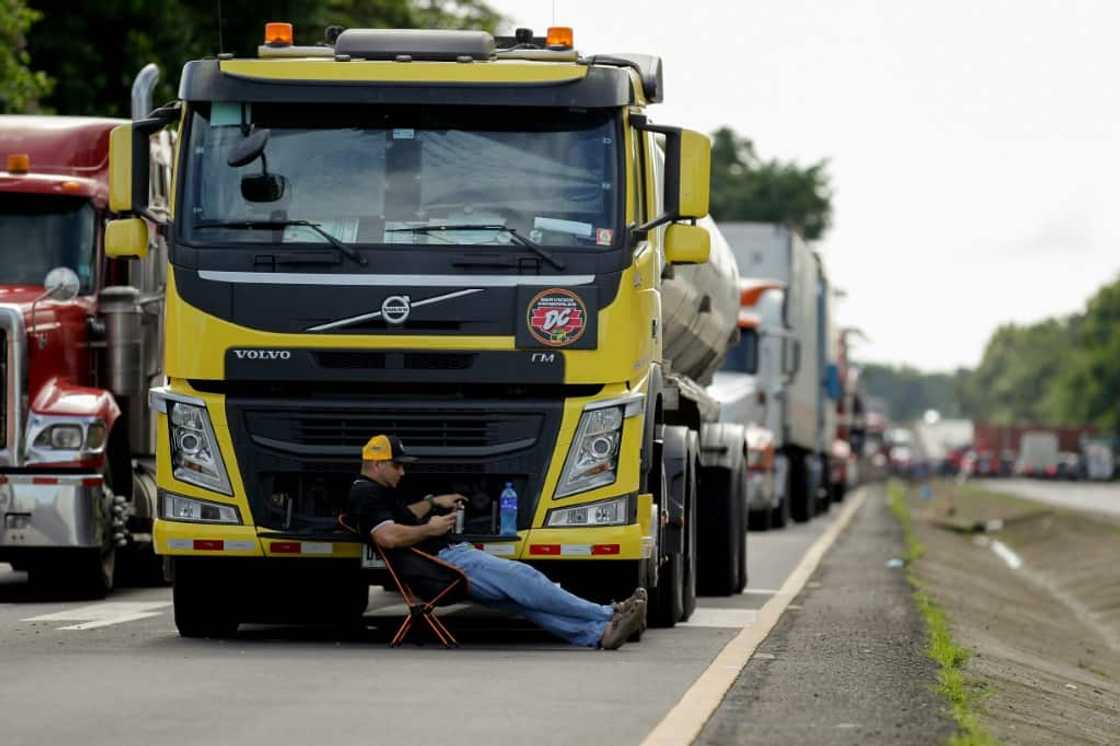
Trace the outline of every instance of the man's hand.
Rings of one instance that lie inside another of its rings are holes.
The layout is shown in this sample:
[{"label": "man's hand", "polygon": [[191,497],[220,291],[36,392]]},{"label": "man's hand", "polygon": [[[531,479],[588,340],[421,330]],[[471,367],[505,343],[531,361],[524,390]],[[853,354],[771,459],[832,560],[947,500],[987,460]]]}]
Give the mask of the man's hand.
[{"label": "man's hand", "polygon": [[446,534],[451,531],[455,524],[455,514],[442,515],[434,516],[424,525],[428,527],[431,536],[441,536]]},{"label": "man's hand", "polygon": [[448,510],[455,510],[460,508],[467,500],[466,496],[456,493],[438,495],[432,499],[433,503],[443,509]]}]

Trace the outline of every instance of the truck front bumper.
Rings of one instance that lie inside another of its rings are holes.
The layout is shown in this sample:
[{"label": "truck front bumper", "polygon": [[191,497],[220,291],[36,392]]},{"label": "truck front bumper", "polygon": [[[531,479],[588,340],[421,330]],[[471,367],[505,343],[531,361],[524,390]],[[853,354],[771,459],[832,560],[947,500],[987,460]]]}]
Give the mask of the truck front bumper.
[{"label": "truck front bumper", "polygon": [[102,545],[107,518],[108,505],[101,475],[0,474],[0,513],[4,522],[0,525],[0,558],[18,556],[22,551],[52,548],[95,548]]}]

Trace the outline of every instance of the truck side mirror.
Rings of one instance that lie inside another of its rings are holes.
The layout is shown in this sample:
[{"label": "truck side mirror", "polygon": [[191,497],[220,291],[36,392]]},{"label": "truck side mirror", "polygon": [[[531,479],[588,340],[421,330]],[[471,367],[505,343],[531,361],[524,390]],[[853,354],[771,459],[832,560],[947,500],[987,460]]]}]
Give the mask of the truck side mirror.
[{"label": "truck side mirror", "polygon": [[106,226],[104,243],[106,255],[112,258],[129,258],[142,259],[146,257],[148,252],[148,225],[142,218],[127,218],[109,221]]},{"label": "truck side mirror", "polygon": [[111,130],[109,145],[109,206],[111,211],[119,213],[132,211],[132,123],[117,126]]},{"label": "truck side mirror", "polygon": [[671,224],[666,230],[664,238],[664,249],[666,261],[672,264],[703,264],[709,260],[710,252],[710,235],[704,227],[686,224]]},{"label": "truck side mirror", "polygon": [[110,209],[116,212],[131,212],[148,218],[157,223],[165,223],[165,217],[148,210],[149,196],[151,135],[179,119],[181,111],[177,103],[162,107],[152,112],[149,118],[118,126],[111,131],[109,172],[110,192]]},{"label": "truck side mirror", "polygon": [[681,130],[676,145],[677,193],[675,201],[677,205],[677,215],[681,218],[702,218],[708,214],[710,198],[710,179],[711,143],[706,134],[690,130]]},{"label": "truck side mirror", "polygon": [[80,288],[80,281],[77,274],[71,269],[67,267],[56,267],[48,272],[44,280],[45,296],[58,301],[67,302],[76,297]]},{"label": "truck side mirror", "polygon": [[711,142],[705,133],[680,128],[649,124],[645,117],[632,116],[630,122],[639,130],[655,132],[664,136],[665,167],[664,172],[664,212],[645,225],[640,230],[649,230],[662,224],[682,219],[697,219],[705,216],[709,213],[710,189]]}]

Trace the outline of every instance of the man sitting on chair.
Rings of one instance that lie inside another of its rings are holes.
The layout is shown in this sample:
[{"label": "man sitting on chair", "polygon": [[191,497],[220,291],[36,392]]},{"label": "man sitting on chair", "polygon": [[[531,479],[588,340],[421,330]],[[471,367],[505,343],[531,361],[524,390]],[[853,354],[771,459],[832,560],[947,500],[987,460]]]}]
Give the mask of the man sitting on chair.
[{"label": "man sitting on chair", "polygon": [[493,556],[465,542],[451,543],[447,536],[455,524],[455,514],[435,515],[434,508],[452,511],[461,509],[466,499],[460,494],[429,495],[421,499],[409,498],[397,487],[405,473],[404,464],[417,459],[406,454],[398,437],[391,435],[374,435],[362,449],[362,471],[350,489],[348,509],[363,533],[368,532],[374,542],[384,549],[414,547],[460,569],[468,579],[470,598],[486,605],[518,612],[544,629],[575,645],[615,650],[642,627],[646,611],[646,591],[641,588],[623,602],[611,605],[596,604],[567,592],[530,565]]}]

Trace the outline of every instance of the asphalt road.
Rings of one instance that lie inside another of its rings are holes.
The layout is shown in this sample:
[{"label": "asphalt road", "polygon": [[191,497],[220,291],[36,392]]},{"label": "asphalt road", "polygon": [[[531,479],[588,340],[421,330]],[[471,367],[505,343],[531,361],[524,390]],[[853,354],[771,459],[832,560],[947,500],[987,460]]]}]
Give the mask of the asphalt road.
[{"label": "asphalt road", "polygon": [[1050,504],[1067,509],[1108,514],[1114,516],[1120,516],[1120,483],[1079,482],[1017,479],[988,479],[969,482],[988,490]]},{"label": "asphalt road", "polygon": [[83,601],[32,591],[24,575],[0,564],[0,744],[220,744],[315,744],[398,743],[421,744],[506,744],[639,743],[672,707],[730,639],[753,618],[833,519],[832,515],[779,532],[749,534],[749,591],[733,598],[704,598],[691,621],[672,630],[648,630],[642,642],[611,652],[570,648],[519,622],[468,606],[449,616],[464,648],[447,652],[435,646],[388,648],[385,642],[399,616],[398,596],[372,590],[367,639],[341,642],[323,629],[249,626],[230,642],[179,639],[172,622],[169,588],[122,589],[103,601]]}]

